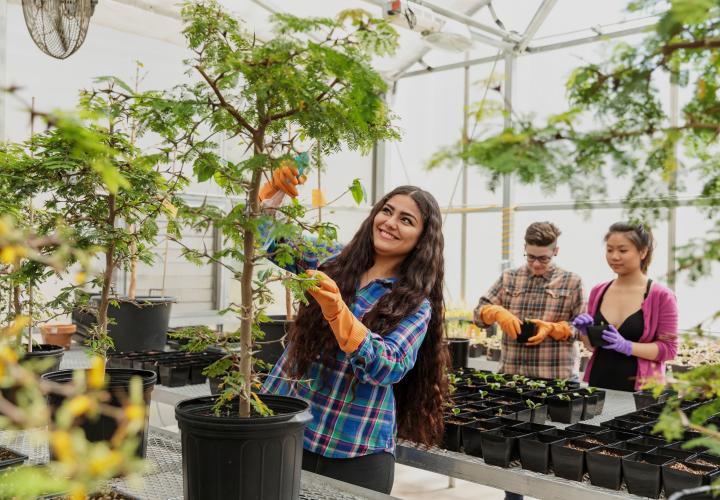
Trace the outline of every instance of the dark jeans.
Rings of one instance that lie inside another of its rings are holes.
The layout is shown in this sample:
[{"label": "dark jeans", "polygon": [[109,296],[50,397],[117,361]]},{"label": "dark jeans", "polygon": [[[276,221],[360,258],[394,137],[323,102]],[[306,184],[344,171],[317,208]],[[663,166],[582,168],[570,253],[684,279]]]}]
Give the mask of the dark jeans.
[{"label": "dark jeans", "polygon": [[505,494],[505,500],[523,500],[523,495],[506,491]]},{"label": "dark jeans", "polygon": [[352,458],[330,458],[308,451],[304,449],[302,468],[308,471],[345,482],[376,491],[387,494],[391,492],[394,480],[395,459],[393,455],[385,452]]}]

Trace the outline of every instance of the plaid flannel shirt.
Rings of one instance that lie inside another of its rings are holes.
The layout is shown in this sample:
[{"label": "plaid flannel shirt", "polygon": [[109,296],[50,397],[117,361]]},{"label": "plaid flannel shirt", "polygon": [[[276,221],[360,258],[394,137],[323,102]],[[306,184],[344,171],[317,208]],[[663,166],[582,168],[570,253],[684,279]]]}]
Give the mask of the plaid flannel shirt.
[{"label": "plaid flannel shirt", "polygon": [[[474,322],[480,326],[487,327],[480,318],[480,310],[483,306],[493,304],[502,306],[520,319],[539,319],[550,322],[572,321],[578,314],[584,312],[583,291],[581,279],[578,275],[553,266],[543,276],[534,276],[526,265],[519,268],[505,271],[480,301],[474,312]],[[527,346],[512,339],[506,335],[502,335],[502,351],[499,370],[504,373],[519,374],[531,377],[550,378],[577,378],[579,370],[579,348],[576,344],[577,334],[573,331],[573,337],[567,341],[558,342],[548,336],[545,341],[536,346]]]},{"label": "plaid flannel shirt", "polygon": [[[304,448],[315,453],[334,458],[349,458],[383,452],[394,453],[396,429],[395,402],[392,385],[400,381],[414,366],[418,352],[425,336],[431,315],[431,306],[426,298],[415,313],[403,319],[393,331],[384,336],[370,332],[355,352],[347,354],[336,348],[334,367],[326,367],[317,362],[311,364],[305,377],[300,380],[291,379],[287,347],[263,385],[263,392],[300,397],[310,402],[313,419],[305,428]],[[380,298],[391,290],[395,279],[378,279],[357,290],[354,301],[350,308],[354,315],[361,320]],[[303,263],[304,269],[317,267],[319,261],[314,257]]]}]

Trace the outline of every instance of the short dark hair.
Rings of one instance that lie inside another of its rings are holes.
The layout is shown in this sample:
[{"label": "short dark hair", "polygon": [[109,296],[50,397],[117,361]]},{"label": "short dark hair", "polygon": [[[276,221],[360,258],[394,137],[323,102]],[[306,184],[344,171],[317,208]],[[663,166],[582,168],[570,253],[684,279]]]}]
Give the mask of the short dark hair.
[{"label": "short dark hair", "polygon": [[526,229],[525,238],[525,243],[529,245],[540,246],[544,247],[555,244],[561,233],[560,229],[552,223],[547,221],[533,223]]},{"label": "short dark hair", "polygon": [[627,238],[631,241],[639,252],[647,250],[646,256],[641,261],[641,269],[643,273],[646,273],[652,259],[652,255],[655,243],[651,229],[643,223],[635,224],[628,222],[617,222],[611,225],[604,239],[606,242],[611,235],[615,233],[624,233]]}]

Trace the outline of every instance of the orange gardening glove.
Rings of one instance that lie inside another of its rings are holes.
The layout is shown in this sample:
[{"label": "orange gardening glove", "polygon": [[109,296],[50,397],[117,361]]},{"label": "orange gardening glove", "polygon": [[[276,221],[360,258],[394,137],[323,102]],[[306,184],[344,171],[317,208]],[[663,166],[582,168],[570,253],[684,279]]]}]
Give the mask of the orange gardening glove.
[{"label": "orange gardening glove", "polygon": [[304,184],[306,177],[300,175],[298,170],[290,160],[282,163],[280,167],[273,171],[272,175],[272,179],[261,186],[259,194],[260,201],[263,201],[275,195],[278,191],[282,191],[293,198],[297,196],[298,192],[295,186],[299,184]]},{"label": "orange gardening glove", "polygon": [[318,286],[307,290],[319,304],[324,317],[328,322],[342,351],[349,353],[356,351],[368,333],[368,329],[353,314],[344,302],[340,291],[336,283],[324,273],[316,270],[307,270],[307,274],[319,280]]},{"label": "orange gardening glove", "polygon": [[487,305],[482,307],[480,314],[481,320],[486,324],[498,323],[503,331],[514,340],[516,339],[521,330],[521,323],[519,319],[502,306],[496,305]]},{"label": "orange gardening glove", "polygon": [[541,343],[549,336],[558,341],[564,341],[568,339],[572,332],[571,326],[566,322],[558,322],[556,323],[548,322],[536,319],[529,320],[537,326],[537,334],[527,340],[527,345],[537,345]]}]

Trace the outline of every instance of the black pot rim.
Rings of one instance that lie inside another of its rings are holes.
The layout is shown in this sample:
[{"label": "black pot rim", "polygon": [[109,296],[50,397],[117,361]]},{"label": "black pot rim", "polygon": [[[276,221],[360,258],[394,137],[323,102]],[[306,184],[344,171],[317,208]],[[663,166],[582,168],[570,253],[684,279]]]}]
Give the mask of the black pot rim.
[{"label": "black pot rim", "polygon": [[[132,300],[127,297],[111,297],[111,300],[127,304],[138,305],[138,303],[142,303],[156,305],[163,305],[169,303],[177,303],[177,298],[172,296],[137,296]],[[101,296],[97,295],[90,296],[90,302],[99,302]]]},{"label": "black pot rim", "polygon": [[[23,357],[41,357],[57,355],[65,352],[65,349],[61,346],[56,345],[52,344],[38,344],[38,346],[46,350],[40,350],[38,351],[34,350],[31,352],[23,351]],[[22,347],[25,348],[26,344]]]},{"label": "black pot rim", "polygon": [[[119,368],[105,368],[105,374],[110,376],[110,380],[107,386],[109,388],[121,387],[129,385],[130,377],[137,376],[141,376],[143,383],[143,388],[147,389],[154,386],[157,381],[157,374],[153,371],[137,369]],[[74,369],[65,369],[44,374],[41,378],[60,383],[68,383],[72,381]]]},{"label": "black pot rim", "polygon": [[271,416],[252,417],[244,418],[232,416],[200,415],[196,412],[206,412],[212,408],[218,396],[216,395],[198,397],[184,400],[178,403],[175,408],[175,414],[179,424],[184,423],[206,427],[216,428],[257,426],[266,424],[270,425],[298,423],[302,422],[304,424],[313,419],[310,410],[310,405],[306,400],[294,397],[271,394],[258,394],[258,397],[274,411],[279,411],[272,406],[289,405],[296,408]]}]

